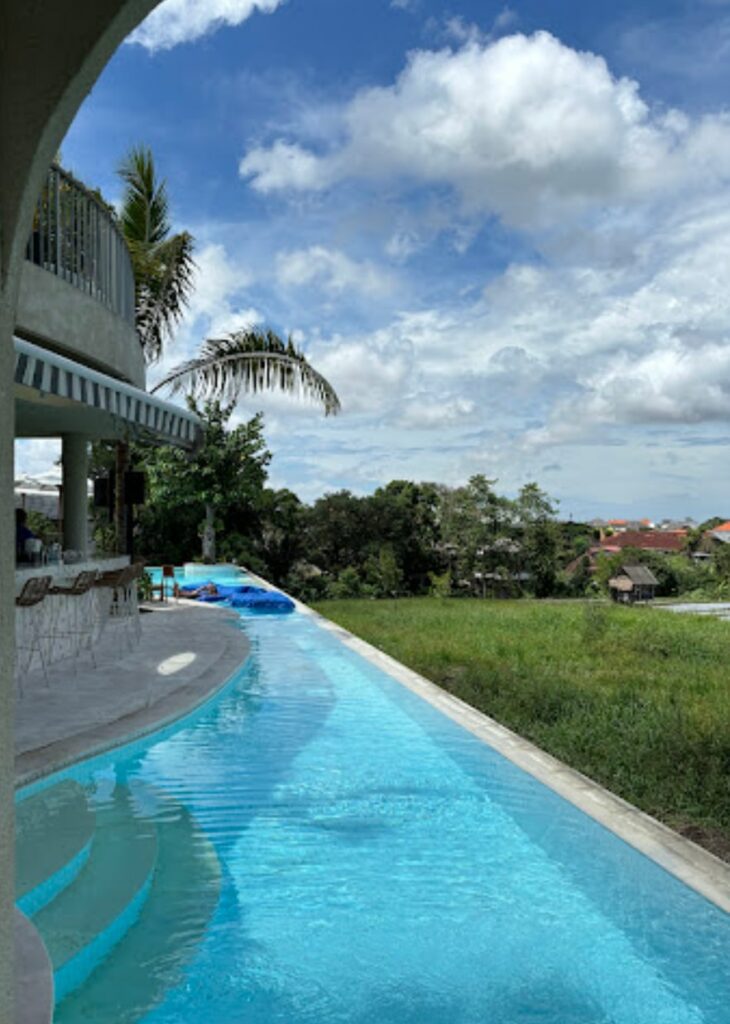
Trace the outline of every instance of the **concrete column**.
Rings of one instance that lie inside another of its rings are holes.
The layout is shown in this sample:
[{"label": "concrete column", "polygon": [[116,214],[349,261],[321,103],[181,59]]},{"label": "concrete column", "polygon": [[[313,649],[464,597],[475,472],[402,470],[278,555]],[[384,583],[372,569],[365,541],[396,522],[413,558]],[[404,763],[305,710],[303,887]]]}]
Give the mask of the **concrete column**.
[{"label": "concrete column", "polygon": [[14,437],[13,355],[14,297],[12,293],[12,282],[8,282],[5,287],[0,286],[0,1020],[4,1024],[13,1020],[14,939],[13,935],[14,871],[14,741],[13,737],[14,699],[14,575],[15,561],[13,493],[14,461],[13,441]]},{"label": "concrete column", "polygon": [[65,434],[62,438],[63,510],[63,549],[81,552],[85,556],[88,552],[88,467],[89,463],[88,440],[83,434]]}]

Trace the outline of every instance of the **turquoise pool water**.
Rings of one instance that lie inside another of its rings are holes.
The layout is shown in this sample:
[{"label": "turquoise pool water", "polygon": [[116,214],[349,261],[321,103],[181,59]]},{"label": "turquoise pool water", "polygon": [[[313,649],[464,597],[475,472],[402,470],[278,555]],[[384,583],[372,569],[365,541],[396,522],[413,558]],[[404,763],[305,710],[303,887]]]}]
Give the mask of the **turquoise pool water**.
[{"label": "turquoise pool water", "polygon": [[[75,767],[25,792],[27,806],[56,798],[54,832],[72,850],[92,835],[91,847],[73,880],[35,916],[64,965],[57,1023],[254,1024],[726,1024],[730,1021],[730,918],[347,648],[307,615],[242,620],[253,646],[251,659],[214,702],[164,734]],[[78,950],[62,932],[75,915],[85,921],[96,915],[101,933]],[[97,849],[97,886],[85,882]],[[29,816],[40,829],[38,807]]]}]

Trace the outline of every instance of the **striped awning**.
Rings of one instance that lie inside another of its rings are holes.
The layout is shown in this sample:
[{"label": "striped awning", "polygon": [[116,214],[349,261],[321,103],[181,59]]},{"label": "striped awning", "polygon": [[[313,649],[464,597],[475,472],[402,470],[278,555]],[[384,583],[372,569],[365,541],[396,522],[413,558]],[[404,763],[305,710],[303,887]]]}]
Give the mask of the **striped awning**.
[{"label": "striped awning", "polygon": [[134,436],[147,437],[186,448],[195,447],[201,434],[200,420],[194,414],[135,387],[19,338],[15,337],[15,383],[21,394],[25,388],[41,397],[50,397],[70,403],[77,403],[113,422],[116,432],[130,433]]}]

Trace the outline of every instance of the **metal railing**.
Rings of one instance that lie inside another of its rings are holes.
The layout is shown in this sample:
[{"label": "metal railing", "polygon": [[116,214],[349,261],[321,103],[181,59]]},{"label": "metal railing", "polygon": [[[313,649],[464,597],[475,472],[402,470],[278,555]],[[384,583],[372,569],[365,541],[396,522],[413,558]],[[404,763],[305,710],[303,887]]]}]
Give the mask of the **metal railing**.
[{"label": "metal railing", "polygon": [[125,241],[113,214],[105,203],[59,166],[51,165],[34,212],[33,224],[26,251],[26,257],[29,261],[58,276],[91,296],[133,326],[135,318],[135,289],[131,258]]}]

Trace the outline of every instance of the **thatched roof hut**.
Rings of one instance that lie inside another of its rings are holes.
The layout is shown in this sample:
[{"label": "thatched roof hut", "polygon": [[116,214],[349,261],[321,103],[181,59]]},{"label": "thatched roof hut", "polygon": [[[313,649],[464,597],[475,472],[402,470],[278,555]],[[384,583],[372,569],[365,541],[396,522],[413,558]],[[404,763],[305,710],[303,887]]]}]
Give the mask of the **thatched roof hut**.
[{"label": "thatched roof hut", "polygon": [[611,595],[615,600],[627,603],[650,600],[654,598],[659,582],[651,570],[646,565],[623,565],[616,576],[609,580],[609,588]]}]

